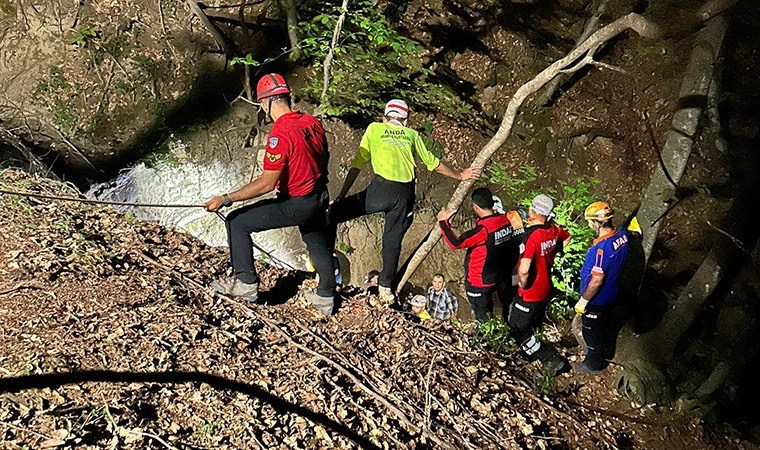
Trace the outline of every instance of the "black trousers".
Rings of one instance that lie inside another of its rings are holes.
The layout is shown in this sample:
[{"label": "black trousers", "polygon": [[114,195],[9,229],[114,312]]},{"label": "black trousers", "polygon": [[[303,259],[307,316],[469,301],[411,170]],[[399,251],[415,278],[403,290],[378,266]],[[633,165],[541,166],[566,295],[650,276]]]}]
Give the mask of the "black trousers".
[{"label": "black trousers", "polygon": [[496,293],[503,304],[508,305],[509,300],[512,298],[506,288],[506,284],[500,283],[490,287],[478,287],[472,286],[469,282],[465,281],[466,295],[472,309],[475,317],[478,321],[483,322],[489,320],[489,316],[493,316],[494,303],[493,300],[493,294]]},{"label": "black trousers", "polygon": [[619,331],[630,316],[630,312],[623,302],[617,302],[605,308],[591,309],[581,316],[583,337],[586,344],[586,353],[584,362],[589,369],[596,370],[602,370],[606,368],[614,357],[616,350],[616,342]]},{"label": "black trousers", "polygon": [[247,283],[259,283],[259,278],[255,269],[251,233],[293,226],[297,226],[306,245],[309,257],[319,276],[318,295],[328,297],[335,296],[335,278],[333,265],[332,252],[327,231],[326,212],[329,201],[327,190],[323,189],[303,197],[287,197],[263,200],[248,206],[239,208],[228,214],[226,223],[231,262],[235,276],[241,281]]},{"label": "black trousers", "polygon": [[551,296],[539,302],[527,302],[519,297],[515,297],[510,307],[508,318],[508,323],[510,327],[510,333],[519,345],[522,352],[531,360],[540,359],[543,365],[553,360],[559,359],[564,360],[554,347],[550,344],[542,342],[534,336],[534,331],[539,328],[542,324],[546,309],[552,297]]},{"label": "black trousers", "polygon": [[375,176],[366,189],[356,194],[344,198],[332,204],[329,220],[331,228],[331,243],[334,248],[338,224],[363,216],[383,211],[385,220],[382,249],[383,268],[379,276],[379,285],[390,288],[397,271],[403,237],[413,222],[413,209],[415,197],[415,186],[414,182],[403,183],[386,180],[379,176]]}]

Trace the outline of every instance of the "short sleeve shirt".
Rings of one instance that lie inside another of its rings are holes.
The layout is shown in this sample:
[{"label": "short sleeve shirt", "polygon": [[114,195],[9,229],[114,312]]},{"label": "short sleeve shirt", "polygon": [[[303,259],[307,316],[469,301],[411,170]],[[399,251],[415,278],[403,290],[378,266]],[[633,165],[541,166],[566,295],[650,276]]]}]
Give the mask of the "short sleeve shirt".
[{"label": "short sleeve shirt", "polygon": [[387,180],[405,183],[412,181],[415,177],[415,156],[421,160],[426,166],[431,171],[438,167],[440,160],[427,149],[419,134],[414,130],[405,126],[388,123],[375,122],[369,125],[364,134],[357,153],[351,164],[353,168],[362,169],[367,163],[371,162],[374,173]]},{"label": "short sleeve shirt", "polygon": [[297,111],[293,111],[283,115],[276,120],[269,135],[267,140],[263,166],[264,170],[280,170],[281,172],[277,187],[281,194],[294,197],[309,195],[317,186],[326,184],[327,172],[327,165],[329,158],[328,146],[323,125],[313,116]]},{"label": "short sleeve shirt", "polygon": [[604,280],[600,289],[593,298],[589,299],[590,305],[602,307],[614,302],[619,292],[619,278],[628,253],[629,232],[621,227],[614,232],[596,239],[587,253],[581,269],[581,278],[580,293],[583,294],[593,276],[603,276]]},{"label": "short sleeve shirt", "polygon": [[531,264],[527,288],[518,288],[518,293],[525,302],[539,302],[547,298],[552,288],[552,284],[550,271],[553,265],[558,248],[558,244],[568,239],[570,235],[567,231],[554,224],[534,225],[527,229],[524,247],[520,259],[531,259]]}]

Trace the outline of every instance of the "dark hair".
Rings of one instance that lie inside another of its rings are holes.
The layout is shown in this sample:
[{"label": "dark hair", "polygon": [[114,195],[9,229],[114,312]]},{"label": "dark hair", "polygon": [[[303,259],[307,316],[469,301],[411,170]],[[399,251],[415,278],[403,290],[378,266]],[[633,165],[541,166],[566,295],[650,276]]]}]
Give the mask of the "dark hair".
[{"label": "dark hair", "polygon": [[291,98],[290,94],[278,94],[280,95],[276,95],[262,99],[265,100],[270,100],[270,104],[277,103],[275,102],[284,101],[289,107],[291,103]]},{"label": "dark hair", "polygon": [[608,219],[608,220],[601,223],[601,227],[604,228],[609,228],[613,229],[614,228],[613,221],[612,219]]},{"label": "dark hair", "polygon": [[481,208],[486,209],[492,209],[494,205],[493,195],[489,189],[484,187],[482,187],[474,190],[471,196],[472,202]]},{"label": "dark hair", "polygon": [[435,273],[433,276],[433,278],[439,277],[443,280],[445,281],[445,278],[443,274],[441,273]]}]

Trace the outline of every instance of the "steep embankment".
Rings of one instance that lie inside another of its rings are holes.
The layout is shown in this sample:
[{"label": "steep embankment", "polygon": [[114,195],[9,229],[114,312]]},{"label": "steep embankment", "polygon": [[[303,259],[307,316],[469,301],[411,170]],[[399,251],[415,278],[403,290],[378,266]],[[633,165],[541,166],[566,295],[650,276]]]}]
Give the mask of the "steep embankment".
[{"label": "steep embankment", "polygon": [[[623,448],[708,447],[697,421],[677,422],[644,408],[635,408],[606,386],[604,379],[578,380],[565,376],[558,380],[558,391],[550,395],[536,391],[530,374],[536,370],[522,361],[471,348],[465,333],[449,325],[418,325],[402,312],[372,309],[359,299],[346,299],[337,317],[323,318],[295,294],[303,277],[262,267],[267,301],[278,306],[250,307],[210,296],[204,286],[226,268],[225,252],[209,248],[183,232],[120,216],[106,208],[3,196],[0,200],[0,321],[0,431],[5,448],[418,448],[585,448],[617,446]],[[73,196],[70,188],[48,180],[32,179],[18,171],[0,172],[0,182],[4,188]],[[739,444],[723,441],[714,444],[717,449]]]}]

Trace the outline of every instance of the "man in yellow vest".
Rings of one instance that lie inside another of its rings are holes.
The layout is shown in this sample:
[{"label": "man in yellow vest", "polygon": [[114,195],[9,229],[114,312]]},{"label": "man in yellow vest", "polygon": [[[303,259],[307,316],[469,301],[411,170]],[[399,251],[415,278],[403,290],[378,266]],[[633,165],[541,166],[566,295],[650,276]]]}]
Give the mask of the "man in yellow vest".
[{"label": "man in yellow vest", "polygon": [[[394,301],[391,285],[397,270],[402,240],[412,222],[415,197],[415,156],[423,162],[428,169],[457,180],[477,179],[482,171],[476,168],[467,168],[460,172],[452,170],[428,149],[417,132],[406,126],[409,113],[408,105],[403,100],[391,100],[386,106],[382,122],[371,123],[366,130],[341,190],[331,207],[330,218],[334,240],[337,224],[366,215],[383,211],[385,220],[382,253],[383,267],[379,277],[379,295],[383,303],[390,304]],[[366,189],[354,195],[346,196],[363,167],[371,161],[374,177]]]}]

